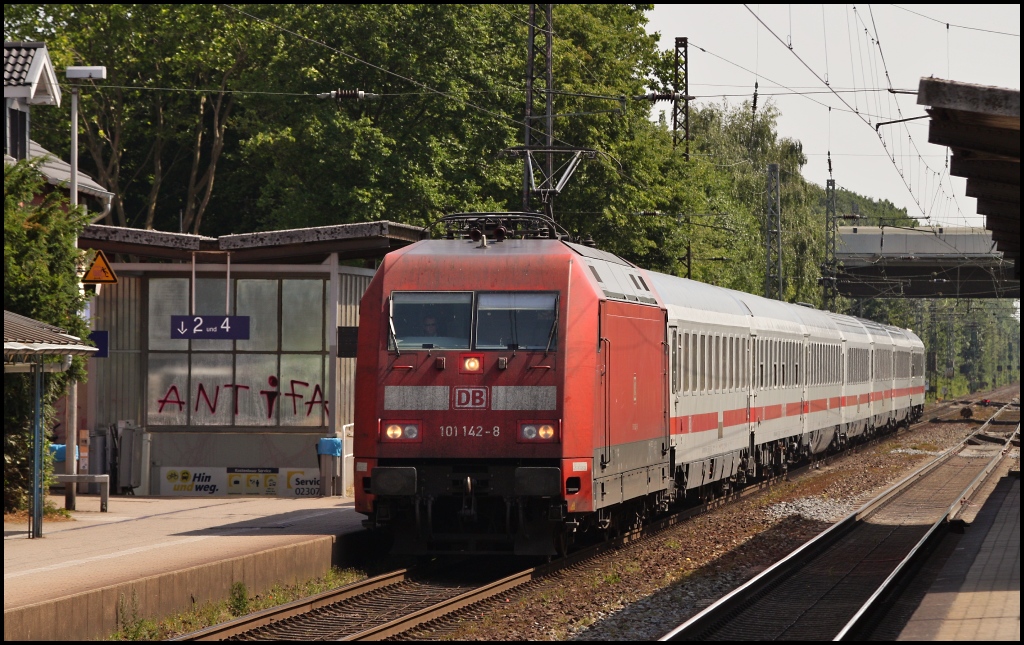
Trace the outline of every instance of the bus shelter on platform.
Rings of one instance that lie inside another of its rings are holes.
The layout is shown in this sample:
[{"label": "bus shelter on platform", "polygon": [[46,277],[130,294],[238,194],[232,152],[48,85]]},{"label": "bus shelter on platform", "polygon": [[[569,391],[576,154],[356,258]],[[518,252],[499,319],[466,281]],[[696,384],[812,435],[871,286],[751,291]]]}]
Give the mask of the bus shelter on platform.
[{"label": "bus shelter on platform", "polygon": [[359,300],[373,275],[375,262],[388,252],[426,237],[424,228],[384,221],[367,223],[212,237],[92,225],[79,237],[80,248],[99,250],[118,261],[110,263],[118,283],[102,286],[90,306],[91,333],[101,352],[90,360],[86,397],[91,473],[110,472],[112,492],[157,495],[248,495],[303,496],[346,493],[353,478],[343,459],[322,460],[320,454],[348,455],[354,403],[355,350]]},{"label": "bus shelter on platform", "polygon": [[41,537],[44,493],[43,464],[43,452],[44,436],[42,402],[45,373],[61,372],[71,367],[71,356],[87,356],[96,353],[96,349],[80,339],[66,333],[64,329],[4,310],[4,373],[30,373],[33,381],[32,390],[33,394],[31,510],[29,528],[29,537]]}]

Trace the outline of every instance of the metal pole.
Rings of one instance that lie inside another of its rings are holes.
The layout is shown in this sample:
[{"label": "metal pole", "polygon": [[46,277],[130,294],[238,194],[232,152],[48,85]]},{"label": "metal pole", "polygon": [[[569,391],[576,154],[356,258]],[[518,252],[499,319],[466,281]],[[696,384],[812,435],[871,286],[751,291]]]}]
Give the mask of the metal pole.
[{"label": "metal pole", "polygon": [[835,311],[837,290],[837,269],[836,250],[837,226],[836,203],[836,189],[834,179],[827,179],[826,184],[826,220],[825,257],[822,277],[824,306],[829,311]]},{"label": "metal pole", "polygon": [[33,361],[34,393],[33,448],[32,483],[32,516],[31,537],[35,538],[42,537],[43,495],[42,469],[43,461],[42,441],[43,437],[41,404],[42,390],[42,357],[34,357]]},{"label": "metal pole", "polygon": [[782,300],[783,296],[782,277],[781,227],[779,172],[779,164],[769,164],[767,178],[767,193],[766,240],[765,298]]},{"label": "metal pole", "polygon": [[196,256],[195,252],[191,252],[191,290],[190,311],[190,315],[195,316],[196,285]]},{"label": "metal pole", "polygon": [[231,285],[231,254],[229,251],[226,256],[226,286],[225,315],[230,317],[231,313],[230,307]]},{"label": "metal pole", "polygon": [[79,89],[77,85],[72,87],[71,118],[71,156],[70,163],[71,167],[70,190],[71,205],[74,207],[78,205],[78,132],[77,124],[78,118],[78,109]]},{"label": "metal pole", "polygon": [[[545,146],[550,149],[554,145],[553,128],[553,64],[552,60],[553,48],[552,5],[548,3],[545,7],[545,45],[546,85]],[[553,152],[547,152],[545,172],[549,183],[553,185],[554,165]],[[549,207],[549,214],[553,218],[553,210]],[[550,184],[549,188],[554,187]],[[549,198],[553,199],[554,195]]]},{"label": "metal pole", "polygon": [[[339,304],[341,285],[339,270],[339,260],[337,252],[329,255],[330,277],[327,283],[328,292],[325,304],[328,308],[327,312],[328,356],[327,391],[324,396],[330,402],[325,406],[327,437],[340,437],[342,442],[342,457],[338,476],[340,480],[329,487],[327,482],[322,480],[321,492],[328,496],[340,495],[344,496],[346,492],[346,477],[344,457],[349,445],[338,416],[342,409],[339,373],[338,340],[339,312]],[[329,472],[334,473],[333,467]]]},{"label": "metal pole", "polygon": [[[78,436],[78,420],[77,416],[78,398],[78,382],[72,378],[68,383],[66,395],[67,419],[65,449],[65,474],[72,475],[77,474],[77,462],[76,457]],[[70,190],[70,199],[73,211],[79,205],[78,194],[78,104],[80,92],[79,86],[75,85],[72,89],[71,114],[71,142],[70,163],[71,167]],[[76,504],[77,484],[68,482],[65,486],[65,509],[70,510],[76,510]]]},{"label": "metal pole", "polygon": [[530,4],[528,11],[528,29],[525,106],[524,127],[524,145],[526,149],[525,154],[522,196],[522,212],[529,212],[529,207],[532,171],[530,161],[531,136],[534,81],[534,47],[536,4]]}]

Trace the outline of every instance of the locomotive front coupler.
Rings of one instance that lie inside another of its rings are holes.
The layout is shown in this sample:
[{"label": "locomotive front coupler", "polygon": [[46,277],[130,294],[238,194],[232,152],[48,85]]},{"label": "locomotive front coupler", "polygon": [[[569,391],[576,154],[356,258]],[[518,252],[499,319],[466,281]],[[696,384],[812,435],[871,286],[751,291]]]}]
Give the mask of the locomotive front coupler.
[{"label": "locomotive front coupler", "polygon": [[458,511],[459,519],[472,522],[477,520],[477,511],[476,496],[472,490],[472,481],[470,477],[466,477],[466,482],[467,490],[462,497],[462,508]]}]

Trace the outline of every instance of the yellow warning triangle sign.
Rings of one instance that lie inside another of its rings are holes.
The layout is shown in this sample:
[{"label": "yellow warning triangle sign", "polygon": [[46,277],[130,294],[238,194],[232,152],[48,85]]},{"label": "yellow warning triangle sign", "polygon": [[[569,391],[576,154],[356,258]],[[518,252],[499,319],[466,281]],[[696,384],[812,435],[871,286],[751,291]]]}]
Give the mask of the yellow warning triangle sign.
[{"label": "yellow warning triangle sign", "polygon": [[102,250],[98,250],[94,259],[91,265],[81,281],[84,284],[116,284],[118,279],[105,255]]}]

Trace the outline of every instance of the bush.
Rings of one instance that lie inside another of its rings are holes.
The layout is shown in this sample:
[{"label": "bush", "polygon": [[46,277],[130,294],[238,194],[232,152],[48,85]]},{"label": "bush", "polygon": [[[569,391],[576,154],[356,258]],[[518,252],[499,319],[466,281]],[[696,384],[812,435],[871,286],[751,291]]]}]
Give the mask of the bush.
[{"label": "bush", "polygon": [[[48,186],[36,167],[38,162],[21,161],[15,164],[5,164],[4,309],[22,315],[63,328],[70,334],[83,338],[89,331],[81,315],[86,300],[79,288],[77,273],[83,254],[76,246],[77,237],[87,222],[83,209],[73,210],[63,192]],[[4,374],[4,512],[8,513],[25,507],[31,490],[31,460],[32,422],[34,414],[33,380],[30,374]],[[44,379],[44,433],[54,425],[53,404],[65,389],[69,379],[85,380],[84,360],[76,357],[69,372],[45,374]]]}]

